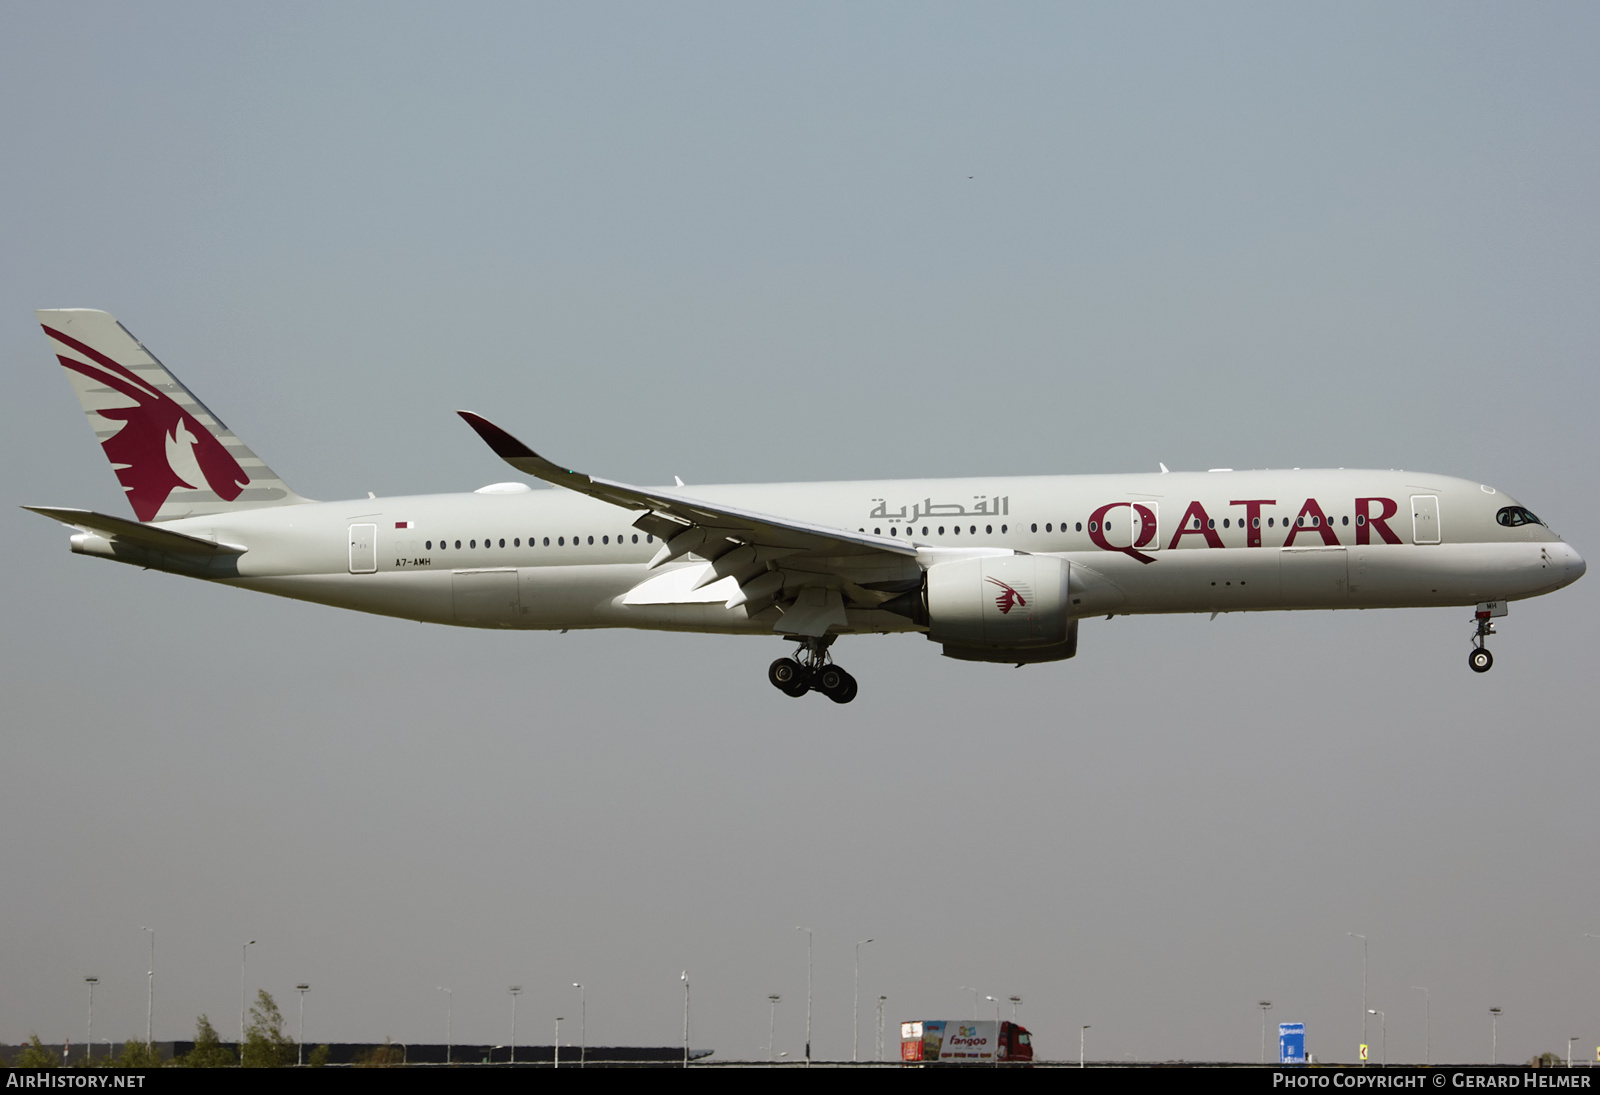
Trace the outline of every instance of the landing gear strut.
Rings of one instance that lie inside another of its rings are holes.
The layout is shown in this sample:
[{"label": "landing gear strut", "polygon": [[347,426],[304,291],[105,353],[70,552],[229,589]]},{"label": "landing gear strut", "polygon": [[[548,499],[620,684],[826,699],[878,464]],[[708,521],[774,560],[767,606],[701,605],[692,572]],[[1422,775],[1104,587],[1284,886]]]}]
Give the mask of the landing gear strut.
[{"label": "landing gear strut", "polygon": [[1469,655],[1469,666],[1474,672],[1481,673],[1487,672],[1493,666],[1493,657],[1486,645],[1487,637],[1497,633],[1491,618],[1506,615],[1506,607],[1504,602],[1488,602],[1477,605],[1475,615],[1476,630],[1473,639],[1473,649]]},{"label": "landing gear strut", "polygon": [[840,667],[833,664],[827,654],[827,649],[835,639],[833,635],[819,637],[795,637],[791,640],[800,643],[794,658],[780,658],[772,663],[768,671],[769,682],[789,696],[797,699],[813,689],[820,692],[836,703],[847,703],[855,698],[858,688],[855,678]]}]

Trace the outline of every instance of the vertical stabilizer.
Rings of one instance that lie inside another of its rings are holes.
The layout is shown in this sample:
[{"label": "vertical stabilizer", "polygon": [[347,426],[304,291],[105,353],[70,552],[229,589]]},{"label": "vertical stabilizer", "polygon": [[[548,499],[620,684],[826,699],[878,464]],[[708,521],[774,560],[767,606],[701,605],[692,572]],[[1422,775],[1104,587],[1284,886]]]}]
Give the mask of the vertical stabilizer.
[{"label": "vertical stabilizer", "polygon": [[306,501],[294,492],[109,313],[88,309],[37,310],[36,314],[139,520],[149,522]]}]

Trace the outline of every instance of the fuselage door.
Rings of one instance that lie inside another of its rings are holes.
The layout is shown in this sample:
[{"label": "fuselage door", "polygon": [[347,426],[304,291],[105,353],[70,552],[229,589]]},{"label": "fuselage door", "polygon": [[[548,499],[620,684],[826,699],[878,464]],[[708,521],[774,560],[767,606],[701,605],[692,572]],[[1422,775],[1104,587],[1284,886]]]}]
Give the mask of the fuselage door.
[{"label": "fuselage door", "polygon": [[352,574],[377,572],[376,538],[376,524],[356,524],[349,526],[349,570]]},{"label": "fuselage door", "polygon": [[1412,496],[1411,501],[1413,512],[1413,543],[1418,544],[1437,544],[1441,542],[1439,503],[1438,496],[1424,495],[1426,496]]},{"label": "fuselage door", "polygon": [[1154,501],[1135,501],[1119,503],[1109,507],[1104,516],[1104,527],[1103,532],[1106,542],[1115,549],[1124,550],[1131,548],[1141,551],[1154,551],[1161,547],[1159,528],[1159,503]]}]

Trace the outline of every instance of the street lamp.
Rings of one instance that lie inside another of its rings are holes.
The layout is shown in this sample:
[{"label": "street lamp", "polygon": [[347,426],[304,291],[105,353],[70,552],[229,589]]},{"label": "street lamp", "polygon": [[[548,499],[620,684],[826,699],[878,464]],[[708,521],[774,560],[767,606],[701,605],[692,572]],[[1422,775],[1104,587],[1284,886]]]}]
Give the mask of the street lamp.
[{"label": "street lamp", "polygon": [[1263,1000],[1258,1002],[1258,1006],[1261,1010],[1262,1014],[1260,1060],[1260,1064],[1265,1064],[1265,1047],[1267,1023],[1267,1011],[1271,1009],[1273,1005],[1271,1001]]},{"label": "street lamp", "polygon": [[686,970],[679,975],[684,988],[683,1053],[683,1067],[687,1069],[689,1061],[690,1007],[690,985]]},{"label": "street lamp", "polygon": [[516,1006],[517,998],[522,992],[524,988],[520,985],[508,986],[508,992],[511,997],[511,1029],[510,1052],[510,1063],[514,1065],[515,1059],[516,1035]]},{"label": "street lamp", "polygon": [[769,1061],[774,1061],[776,1057],[775,1050],[775,1007],[781,998],[779,994],[769,994]]},{"label": "street lamp", "polygon": [[255,944],[257,940],[250,940],[241,946],[241,999],[239,1048],[240,1060],[240,1067],[243,1067],[244,1050],[246,1038],[246,1031],[245,1020],[247,1000],[246,983],[246,964],[248,947]]},{"label": "street lamp", "polygon": [[580,989],[580,1068],[586,1067],[586,987],[581,983],[574,982],[571,986]]},{"label": "street lamp", "polygon": [[88,1062],[92,1056],[92,1022],[94,989],[99,979],[95,976],[88,976],[84,979],[88,987],[88,1035],[85,1046],[85,1061]]},{"label": "street lamp", "polygon": [[300,983],[295,986],[300,998],[299,1003],[298,1042],[297,1047],[297,1066],[303,1066],[304,1026],[304,1013],[305,995],[311,986],[307,983]]},{"label": "street lamp", "polygon": [[1488,1010],[1491,1016],[1492,1032],[1492,1052],[1491,1065],[1497,1064],[1497,1022],[1499,1017],[1503,1014],[1503,1010],[1498,1007],[1492,1007]]},{"label": "street lamp", "polygon": [[452,1062],[453,1034],[453,990],[443,987],[437,988],[447,994],[447,1056],[446,1063],[448,1067]]},{"label": "street lamp", "polygon": [[877,1000],[877,1027],[876,1058],[880,1063],[883,1059],[884,1043],[884,1005],[887,999],[886,995],[880,995]]},{"label": "street lamp", "polygon": [[1080,1069],[1084,1067],[1085,1053],[1085,1038],[1086,1032],[1091,1026],[1086,1024],[1080,1028]]},{"label": "street lamp", "polygon": [[1572,1036],[1568,1038],[1567,1055],[1567,1067],[1571,1069],[1571,1060],[1572,1044],[1577,1040],[1579,1036]]},{"label": "street lamp", "polygon": [[1013,995],[1009,997],[1012,1007],[1012,1016],[1011,1021],[1015,1026],[1017,1019],[1017,1009],[1022,1001],[1021,997],[1017,995]]},{"label": "street lamp", "polygon": [[862,945],[872,943],[875,939],[869,938],[855,943],[855,963],[853,1009],[853,1029],[852,1062],[856,1062],[858,1058],[859,1038],[859,969],[860,949]]},{"label": "street lamp", "polygon": [[553,1068],[559,1068],[560,1025],[563,1020],[564,1016],[557,1016],[555,1019],[555,1040],[553,1050]]},{"label": "street lamp", "polygon": [[805,1052],[806,1067],[810,1067],[811,1059],[812,1024],[813,948],[813,933],[810,928],[797,926],[796,930],[806,932],[808,941],[807,946],[807,998]]},{"label": "street lamp", "polygon": [[153,984],[155,953],[155,930],[146,926],[141,928],[150,934],[149,969],[147,975],[147,1029],[146,1046],[148,1052],[152,1046],[153,1034]]},{"label": "street lamp", "polygon": [[1416,989],[1425,993],[1425,1064],[1431,1065],[1431,998],[1427,987],[1411,986]]},{"label": "street lamp", "polygon": [[1382,1051],[1383,1063],[1386,1068],[1387,1064],[1386,1041],[1386,1015],[1382,1010],[1376,1009],[1369,1009],[1369,1013],[1378,1015],[1380,1018],[1380,1026],[1382,1038]]}]

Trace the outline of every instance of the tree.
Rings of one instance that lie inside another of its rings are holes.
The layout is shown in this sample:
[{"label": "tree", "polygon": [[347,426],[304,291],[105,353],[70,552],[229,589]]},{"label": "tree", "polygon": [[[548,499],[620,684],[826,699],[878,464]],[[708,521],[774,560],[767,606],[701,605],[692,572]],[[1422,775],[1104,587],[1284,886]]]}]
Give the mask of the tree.
[{"label": "tree", "polygon": [[325,1043],[316,1047],[307,1058],[307,1067],[326,1067],[331,1055],[331,1046]]},{"label": "tree", "polygon": [[276,1003],[268,992],[260,989],[256,1003],[250,1008],[250,1021],[246,1029],[242,1060],[243,1067],[258,1068],[285,1067],[293,1064],[296,1058],[296,1042],[283,1032],[283,1019]]},{"label": "tree", "polygon": [[188,1054],[184,1055],[175,1062],[183,1067],[206,1068],[231,1067],[237,1063],[233,1053],[221,1044],[217,1033],[210,1023],[206,1014],[198,1016],[194,1049]]},{"label": "tree", "polygon": [[162,1062],[160,1052],[151,1044],[136,1040],[129,1040],[124,1043],[121,1054],[115,1060],[114,1067],[125,1069],[161,1068]]},{"label": "tree", "polygon": [[32,1034],[27,1045],[12,1066],[19,1069],[51,1068],[58,1067],[59,1062],[55,1055],[43,1046],[37,1034]]}]

